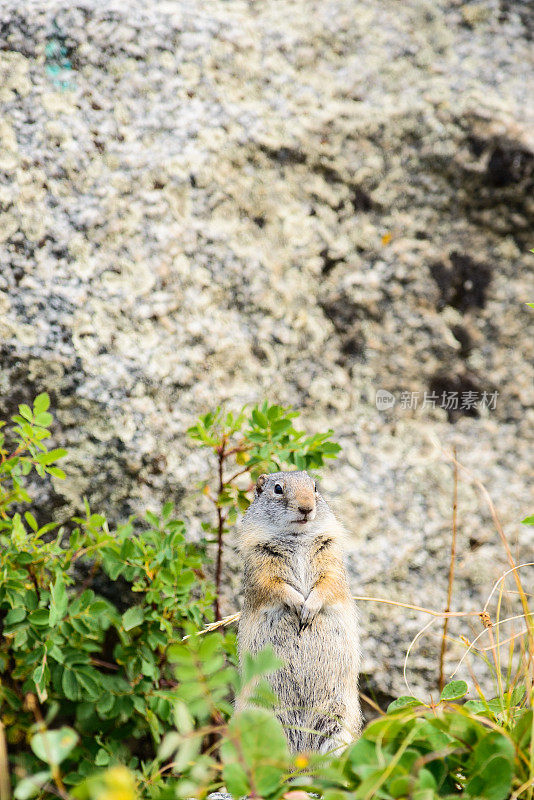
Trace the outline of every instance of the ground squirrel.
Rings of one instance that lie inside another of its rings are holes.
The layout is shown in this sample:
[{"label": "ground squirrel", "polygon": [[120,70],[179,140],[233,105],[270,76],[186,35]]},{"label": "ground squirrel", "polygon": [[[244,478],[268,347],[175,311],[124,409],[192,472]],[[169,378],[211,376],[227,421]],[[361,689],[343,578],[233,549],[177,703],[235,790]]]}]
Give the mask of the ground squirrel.
[{"label": "ground squirrel", "polygon": [[[305,471],[262,474],[257,481],[254,499],[239,527],[239,546],[244,558],[244,602],[238,630],[238,648],[241,661],[245,652],[255,653],[269,644],[286,665],[268,678],[279,703],[276,712],[285,729],[291,750],[326,752],[347,745],[356,737],[362,725],[358,691],[359,649],[359,626],[356,608],[350,592],[342,552],[343,529],[318,491],[315,482]],[[248,705],[246,697],[237,697],[236,709],[240,710]]]}]

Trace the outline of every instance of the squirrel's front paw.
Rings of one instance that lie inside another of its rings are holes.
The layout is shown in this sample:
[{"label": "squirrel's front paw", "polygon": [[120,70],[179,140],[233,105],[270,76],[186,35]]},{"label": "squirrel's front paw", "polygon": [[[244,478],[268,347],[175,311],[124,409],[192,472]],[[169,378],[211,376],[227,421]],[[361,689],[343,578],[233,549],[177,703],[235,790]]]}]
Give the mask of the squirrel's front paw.
[{"label": "squirrel's front paw", "polygon": [[285,604],[291,611],[295,612],[298,618],[300,619],[301,611],[303,607],[305,600],[304,596],[302,594],[292,587],[288,587],[288,590],[285,599]]},{"label": "squirrel's front paw", "polygon": [[302,607],[300,617],[300,624],[299,631],[303,630],[313,622],[322,607],[322,601],[320,597],[312,592],[305,601]]}]

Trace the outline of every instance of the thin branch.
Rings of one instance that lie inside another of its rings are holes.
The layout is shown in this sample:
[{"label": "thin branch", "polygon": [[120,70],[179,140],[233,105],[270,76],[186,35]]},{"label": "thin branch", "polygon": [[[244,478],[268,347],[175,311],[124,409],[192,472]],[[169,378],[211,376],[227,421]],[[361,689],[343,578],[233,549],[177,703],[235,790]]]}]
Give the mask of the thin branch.
[{"label": "thin branch", "polygon": [[373,699],[366,694],[360,691],[359,696],[370,706],[382,716],[385,716],[385,713]]},{"label": "thin branch", "polygon": [[211,631],[218,629],[219,627],[226,626],[238,621],[241,615],[239,611],[238,613],[228,616],[222,619],[209,624],[203,629],[193,634],[188,634],[182,638],[182,642],[188,639],[193,635],[198,636]]},{"label": "thin branch", "polygon": [[229,478],[226,482],[227,483],[231,483],[238,477],[250,471],[254,465],[250,465],[237,472]]},{"label": "thin branch", "polygon": [[[363,596],[353,596],[353,600],[382,603],[394,606],[425,613],[437,617],[457,617],[480,616],[480,612],[474,611],[469,612],[437,611],[423,607],[382,598],[378,598]],[[202,635],[217,629],[220,627],[229,625],[239,621],[242,612],[238,612],[208,624],[206,627],[198,631],[193,634],[189,634],[182,638],[182,642],[194,635]]]},{"label": "thin branch", "polygon": [[0,800],[10,800],[11,794],[7,749],[3,723],[0,720]]},{"label": "thin branch", "polygon": [[524,567],[530,566],[534,566],[534,562],[527,562],[517,565],[503,573],[500,577],[495,583],[488,597],[483,609],[484,613],[486,611],[493,595],[499,586],[505,579],[509,574]]},{"label": "thin branch", "polygon": [[[214,613],[217,620],[220,618],[220,598],[222,570],[222,565],[224,526],[225,518],[221,507],[217,504],[217,551],[215,577],[215,588]],[[218,491],[217,496],[219,497],[225,486],[223,474],[224,462],[226,456],[225,451],[226,440],[224,438],[221,446],[217,448],[218,464]]]},{"label": "thin branch", "polygon": [[[447,597],[447,602],[445,612],[449,612],[452,598],[452,593],[454,577],[456,549],[457,529],[458,482],[458,469],[456,457],[456,447],[453,448],[454,470],[453,505],[452,520],[452,535]],[[440,693],[445,685],[444,670],[444,665],[449,618],[445,616],[443,624],[442,639],[440,653],[438,686]]]},{"label": "thin branch", "polygon": [[[494,504],[484,484],[454,457],[452,458],[455,464],[467,474],[483,494],[487,502],[496,528],[507,555],[508,560],[515,579],[521,600],[526,621],[530,629],[532,627],[531,614],[528,604],[527,598],[521,582],[509,543],[503,529]],[[450,461],[451,456],[438,444],[440,450]],[[532,631],[529,636],[532,638]]]},{"label": "thin branch", "polygon": [[[476,643],[490,628],[485,626],[484,628],[475,638],[470,644],[468,648],[462,657],[456,668],[452,674],[450,675],[450,679],[452,679],[459,669],[465,659]],[[492,627],[496,627],[508,622],[518,619],[525,619],[525,614],[520,614],[515,616],[502,620],[492,623]]]},{"label": "thin branch", "polygon": [[467,612],[455,612],[437,611],[423,607],[387,599],[364,596],[353,596],[353,599],[359,601],[365,601],[381,603],[426,613],[436,617],[456,617],[479,616],[479,612],[475,611]]}]

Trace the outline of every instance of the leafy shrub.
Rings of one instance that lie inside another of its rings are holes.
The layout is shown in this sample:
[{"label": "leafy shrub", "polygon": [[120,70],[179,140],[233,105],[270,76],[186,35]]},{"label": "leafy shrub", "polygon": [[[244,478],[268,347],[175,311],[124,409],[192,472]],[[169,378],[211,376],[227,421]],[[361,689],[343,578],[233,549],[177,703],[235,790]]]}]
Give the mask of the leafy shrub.
[{"label": "leafy shrub", "polygon": [[[9,435],[13,443],[6,449],[6,435],[2,433],[0,475],[0,608],[2,631],[0,643],[0,708],[10,750],[17,752],[15,774],[34,770],[44,751],[34,736],[31,749],[26,747],[31,725],[58,720],[76,731],[67,752],[62,752],[66,785],[73,785],[99,765],[122,761],[135,766],[142,757],[153,757],[163,732],[171,725],[177,682],[166,656],[169,645],[180,641],[186,632],[200,628],[208,615],[212,599],[211,585],[199,576],[203,561],[197,548],[186,542],[183,522],[173,518],[171,504],[165,504],[160,515],[148,512],[143,519],[131,520],[111,532],[103,515],[91,513],[86,503],[85,516],[75,518],[69,531],[51,522],[39,527],[31,512],[8,514],[15,503],[30,501],[22,480],[34,468],[40,476],[50,474],[62,479],[64,473],[54,464],[66,451],[45,449],[52,417],[48,412],[48,397],[40,394],[32,409],[22,405]],[[122,582],[115,590],[114,602],[97,595],[90,586],[96,578]],[[88,578],[75,584],[74,569],[84,568]],[[131,596],[131,606],[121,613],[124,593]],[[49,745],[51,733],[39,733]],[[42,782],[49,780],[43,771]]]},{"label": "leafy shrub", "polygon": [[[4,734],[7,741],[15,800],[33,797],[90,800],[163,800],[204,796],[212,789],[225,787],[236,797],[305,800],[312,791],[326,800],[474,798],[532,798],[534,791],[534,755],[530,626],[521,644],[522,672],[507,675],[496,698],[463,701],[468,687],[462,680],[446,684],[437,703],[401,696],[343,753],[328,758],[314,754],[289,755],[283,730],[271,711],[274,699],[264,678],[281,665],[270,650],[245,659],[241,679],[235,667],[235,636],[209,630],[216,590],[205,577],[206,556],[202,547],[188,542],[183,522],[174,519],[171,505],[111,530],[103,516],[90,510],[61,527],[52,522],[39,527],[31,511],[22,509],[31,502],[24,481],[33,470],[41,477],[65,477],[57,463],[66,451],[45,448],[51,422],[48,397],[40,394],[31,409],[23,404],[11,427],[0,424],[0,710],[0,800],[9,800]],[[227,414],[220,410],[202,417],[188,432],[194,441],[214,453],[215,479],[202,487],[214,506],[215,521],[204,528],[217,544],[215,574],[220,585],[225,533],[250,502],[250,490],[259,472],[286,467],[317,468],[340,449],[330,439],[331,432],[310,437],[294,428],[295,412],[266,404],[247,413]],[[253,685],[255,708],[232,716],[232,695],[246,684]]]},{"label": "leafy shrub", "polygon": [[[254,483],[261,473],[293,468],[300,470],[316,469],[323,466],[325,459],[336,458],[341,446],[331,440],[332,431],[306,436],[304,432],[296,429],[293,422],[299,415],[296,411],[264,402],[261,407],[254,407],[249,412],[245,406],[237,415],[219,408],[200,417],[196,424],[187,430],[189,437],[200,446],[211,450],[215,458],[215,481],[209,480],[202,484],[202,491],[213,503],[216,518],[214,524],[204,523],[203,527],[211,541],[217,544],[215,576],[216,590],[214,608],[216,619],[220,618],[219,598],[221,589],[224,537],[229,527],[235,524],[239,513],[245,513],[250,503],[250,493]],[[247,485],[243,489],[243,478],[248,478]]]},{"label": "leafy shrub", "polygon": [[361,739],[350,748],[340,767],[341,779],[319,779],[322,790],[336,788],[336,798],[351,797],[375,797],[390,798],[411,797],[423,800],[461,795],[466,798],[484,797],[488,800],[505,800],[514,789],[522,785],[529,773],[529,767],[524,758],[528,751],[525,730],[530,735],[532,710],[523,710],[510,730],[489,723],[488,718],[476,716],[465,706],[450,706],[442,703],[430,712],[422,704],[416,709],[412,706],[391,712],[367,726]]},{"label": "leafy shrub", "polygon": [[[213,634],[181,644],[184,635],[197,631],[212,619],[213,585],[203,577],[206,559],[203,549],[187,541],[184,523],[174,518],[172,504],[166,503],[159,515],[149,512],[111,530],[102,514],[92,513],[86,501],[85,514],[62,526],[49,522],[40,527],[30,510],[21,511],[31,501],[24,480],[34,470],[39,477],[66,477],[57,464],[67,451],[45,448],[52,420],[47,394],[37,396],[32,408],[22,404],[10,427],[0,424],[0,572],[0,710],[17,785],[15,796],[21,800],[39,791],[64,793],[92,774],[97,766],[128,764],[148,791],[161,786],[161,757],[156,754],[163,735],[173,728],[184,699],[198,729],[208,723],[219,736],[232,710],[229,699],[239,680],[231,665],[235,652],[235,635]],[[249,502],[247,491],[236,484],[239,475],[223,476],[226,467],[239,464],[238,473],[252,475],[279,465],[317,466],[340,449],[325,434],[307,437],[292,426],[297,413],[268,404],[236,415],[218,412],[202,417],[190,431],[190,436],[218,453],[222,486],[214,499],[225,531]],[[98,792],[105,783],[88,781],[81,792]],[[202,734],[193,748],[198,755],[203,747]],[[220,571],[223,538],[216,563]],[[97,593],[105,584],[112,592]],[[193,662],[198,668],[190,681]]]}]

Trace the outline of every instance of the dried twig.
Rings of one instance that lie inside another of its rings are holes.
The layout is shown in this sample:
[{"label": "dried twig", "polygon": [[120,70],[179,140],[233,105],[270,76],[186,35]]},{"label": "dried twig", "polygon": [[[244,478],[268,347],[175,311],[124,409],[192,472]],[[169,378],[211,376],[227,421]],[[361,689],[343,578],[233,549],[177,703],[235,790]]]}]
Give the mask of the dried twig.
[{"label": "dried twig", "polygon": [[239,612],[232,615],[230,615],[220,620],[210,623],[203,629],[194,633],[195,634],[189,634],[183,637],[181,641],[185,641],[193,636],[198,636],[215,630],[220,627],[227,626],[233,623],[238,621],[241,615]]},{"label": "dried twig", "polygon": [[[220,602],[221,586],[222,568],[223,542],[225,518],[221,506],[216,504],[217,518],[217,551],[215,577],[215,588],[214,611],[216,619],[220,617]],[[225,450],[226,440],[222,444],[217,450],[218,464],[218,498],[225,487],[223,476],[224,463],[226,456]]]},{"label": "dried twig", "polygon": [[[479,616],[480,612],[474,611],[466,612],[442,611],[438,611],[419,606],[386,599],[364,596],[352,596],[355,601],[365,601],[381,603],[425,613],[437,617],[456,617]],[[185,635],[181,640],[184,641],[194,636],[198,636],[232,624],[239,621],[242,612],[238,612],[208,624],[206,627],[192,634]]]},{"label": "dried twig", "polygon": [[[454,471],[453,505],[452,520],[452,534],[451,551],[448,582],[447,601],[445,612],[449,612],[451,603],[454,575],[456,549],[457,527],[457,510],[458,488],[458,470],[456,456],[456,447],[453,447]],[[446,642],[449,619],[446,615],[444,618],[440,653],[438,686],[440,693],[445,685],[444,670],[444,662],[446,650]]]},{"label": "dried twig", "polygon": [[534,637],[532,630],[532,615],[529,608],[527,597],[522,585],[508,540],[505,534],[494,504],[484,484],[453,456],[449,454],[437,443],[436,443],[441,452],[450,460],[453,460],[454,463],[469,476],[482,493],[488,503],[489,509],[499,536],[505,550],[511,567],[510,572],[513,572],[518,591],[520,596],[524,614],[529,628],[530,638]]},{"label": "dried twig", "polygon": [[0,800],[10,800],[11,793],[8,762],[6,742],[3,723],[0,720]]}]

